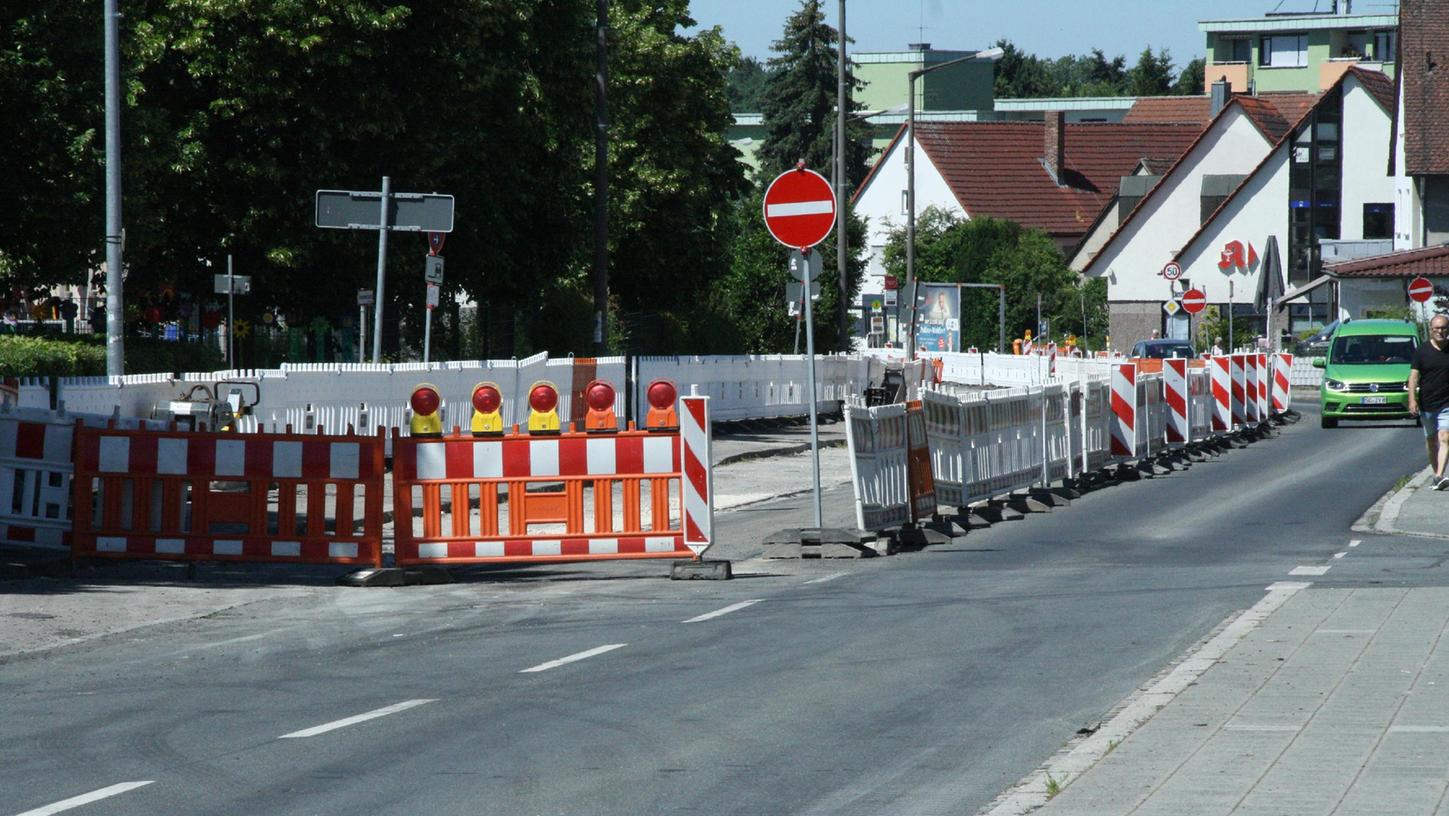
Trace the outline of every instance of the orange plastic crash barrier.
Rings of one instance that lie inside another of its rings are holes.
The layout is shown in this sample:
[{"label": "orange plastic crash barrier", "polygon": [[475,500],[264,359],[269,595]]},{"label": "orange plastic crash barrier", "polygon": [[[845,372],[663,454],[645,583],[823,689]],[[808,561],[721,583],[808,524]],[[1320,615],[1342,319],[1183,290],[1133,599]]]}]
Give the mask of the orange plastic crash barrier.
[{"label": "orange plastic crash barrier", "polygon": [[712,541],[712,485],[707,397],[686,397],[680,400],[681,426],[671,431],[576,432],[572,425],[563,433],[545,435],[513,433],[493,438],[454,434],[440,439],[393,436],[393,483],[396,559],[397,565],[514,562],[524,563],[649,558],[698,558]]},{"label": "orange plastic crash barrier", "polygon": [[911,520],[918,523],[930,520],[937,510],[934,481],[923,403],[919,400],[907,402],[906,415],[909,490],[911,503]]},{"label": "orange plastic crash barrier", "polygon": [[188,560],[265,561],[381,565],[382,521],[385,435],[374,436],[277,433],[179,432],[77,427],[74,446],[73,517],[73,555],[89,557]]}]

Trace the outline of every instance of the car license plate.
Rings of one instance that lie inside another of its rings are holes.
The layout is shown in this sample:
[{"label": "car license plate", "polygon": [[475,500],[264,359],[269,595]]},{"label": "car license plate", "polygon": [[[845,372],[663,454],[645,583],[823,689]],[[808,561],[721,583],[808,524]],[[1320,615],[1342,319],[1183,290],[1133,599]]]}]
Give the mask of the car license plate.
[{"label": "car license plate", "polygon": [[1367,396],[1362,398],[1362,404],[1367,405],[1386,405],[1388,400],[1386,396]]}]

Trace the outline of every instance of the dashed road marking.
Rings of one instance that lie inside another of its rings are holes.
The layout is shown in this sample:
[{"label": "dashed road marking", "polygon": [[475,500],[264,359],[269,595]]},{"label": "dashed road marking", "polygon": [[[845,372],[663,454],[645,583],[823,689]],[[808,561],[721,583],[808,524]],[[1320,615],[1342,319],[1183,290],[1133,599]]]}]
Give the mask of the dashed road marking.
[{"label": "dashed road marking", "polygon": [[820,584],[844,577],[848,573],[836,573],[817,578],[804,582],[805,585]]},{"label": "dashed road marking", "polygon": [[1344,557],[1348,554],[1346,550],[1343,552],[1334,553],[1333,558],[1336,559],[1340,559]]},{"label": "dashed road marking", "polygon": [[1329,571],[1330,567],[1326,565],[1322,566],[1300,565],[1291,570],[1288,574],[1296,576],[1321,576],[1325,574]]},{"label": "dashed road marking", "polygon": [[402,702],[358,715],[342,719],[283,735],[278,739],[306,738],[314,736],[370,720],[386,716],[435,701],[434,699],[416,699]]},{"label": "dashed road marking", "polygon": [[153,784],[153,780],[120,783],[103,788],[22,813],[16,816],[48,816],[87,804],[111,797],[148,785]]},{"label": "dashed road marking", "polygon": [[693,623],[705,621],[725,615],[746,608],[758,603],[763,599],[755,599],[741,602],[682,621],[682,623]]},{"label": "dashed road marking", "polygon": [[520,673],[533,673],[545,671],[612,651],[628,645],[622,643],[601,646],[551,661],[520,671]]},{"label": "dashed road marking", "polygon": [[1348,546],[1351,548],[1356,548],[1361,544],[1361,540],[1355,539],[1349,541]]}]

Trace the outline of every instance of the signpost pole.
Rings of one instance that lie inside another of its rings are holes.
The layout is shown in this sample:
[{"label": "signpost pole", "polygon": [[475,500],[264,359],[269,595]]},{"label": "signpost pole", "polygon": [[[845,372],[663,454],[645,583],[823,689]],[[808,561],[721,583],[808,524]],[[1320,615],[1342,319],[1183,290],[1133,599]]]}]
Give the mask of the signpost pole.
[{"label": "signpost pole", "polygon": [[390,190],[390,176],[382,176],[379,222],[379,234],[377,272],[374,309],[374,326],[372,352],[372,362],[376,364],[380,363],[380,353],[383,323],[383,310],[387,240],[389,226],[388,221]]},{"label": "signpost pole", "polygon": [[233,256],[229,253],[227,257],[228,283],[228,330],[227,334],[228,344],[228,364],[232,371],[236,369],[234,350],[235,325],[234,310],[234,300],[235,280],[233,266]]},{"label": "signpost pole", "polygon": [[1228,328],[1227,349],[1228,353],[1232,353],[1234,349],[1233,318],[1233,300],[1234,288],[1233,281],[1228,280]]},{"label": "signpost pole", "polygon": [[804,294],[802,298],[804,304],[807,365],[807,397],[811,440],[814,513],[814,526],[818,531],[822,526],[822,517],[816,393],[815,362],[813,338],[813,309],[810,294],[810,263],[808,254],[811,250],[807,247],[800,251],[804,279],[803,286]]},{"label": "signpost pole", "polygon": [[430,344],[432,316],[432,308],[425,305],[425,329],[423,355],[423,364],[429,363],[430,357]]},{"label": "signpost pole", "polygon": [[359,324],[358,353],[358,364],[366,362],[365,356],[367,344],[366,339],[367,315],[367,307],[364,305],[360,305]]}]

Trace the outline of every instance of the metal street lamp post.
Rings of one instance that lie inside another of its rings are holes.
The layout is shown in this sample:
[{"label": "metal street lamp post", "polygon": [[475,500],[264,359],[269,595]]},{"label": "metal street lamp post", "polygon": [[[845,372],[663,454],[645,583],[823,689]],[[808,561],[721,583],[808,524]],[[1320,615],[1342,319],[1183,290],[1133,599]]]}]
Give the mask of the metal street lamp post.
[{"label": "metal street lamp post", "polygon": [[906,163],[907,175],[907,271],[906,294],[911,300],[907,359],[914,361],[916,353],[915,333],[918,308],[916,301],[914,266],[915,262],[915,164],[914,160],[915,140],[914,134],[915,122],[915,84],[917,79],[932,72],[977,59],[998,57],[1003,53],[1001,48],[992,48],[909,72],[908,79]]}]

